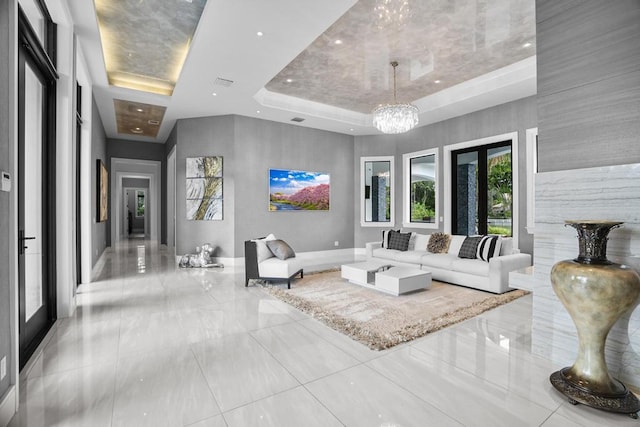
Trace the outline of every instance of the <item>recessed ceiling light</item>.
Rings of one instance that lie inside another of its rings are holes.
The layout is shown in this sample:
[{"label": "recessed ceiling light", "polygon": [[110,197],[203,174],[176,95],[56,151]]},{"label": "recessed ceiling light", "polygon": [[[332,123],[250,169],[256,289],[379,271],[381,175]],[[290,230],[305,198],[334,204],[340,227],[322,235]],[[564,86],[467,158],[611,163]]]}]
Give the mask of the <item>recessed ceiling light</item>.
[{"label": "recessed ceiling light", "polygon": [[259,110],[258,110],[255,112],[259,114],[262,112]]},{"label": "recessed ceiling light", "polygon": [[352,129],[351,127],[350,131],[354,131],[353,127]]},{"label": "recessed ceiling light", "polygon": [[291,78],[287,78],[286,81],[287,83],[291,83],[293,80]]},{"label": "recessed ceiling light", "polygon": [[333,42],[337,45],[339,45],[343,43],[343,41],[339,39],[338,39]]},{"label": "recessed ceiling light", "polygon": [[137,108],[136,111],[139,112],[143,112],[145,111],[141,108]]},{"label": "recessed ceiling light", "polygon": [[441,80],[436,80],[433,82],[437,84],[441,83]]},{"label": "recessed ceiling light", "polygon": [[140,134],[143,132],[141,128],[137,127],[133,129],[131,129],[132,134],[133,133]]},{"label": "recessed ceiling light", "polygon": [[525,42],[522,46],[523,48],[527,48],[532,46],[532,43],[528,42],[526,44]]},{"label": "recessed ceiling light", "polygon": [[259,37],[261,37],[265,34],[263,32],[259,31],[255,34]]},{"label": "recessed ceiling light", "polygon": [[218,93],[214,92],[213,91],[212,96],[217,96],[217,94]]}]

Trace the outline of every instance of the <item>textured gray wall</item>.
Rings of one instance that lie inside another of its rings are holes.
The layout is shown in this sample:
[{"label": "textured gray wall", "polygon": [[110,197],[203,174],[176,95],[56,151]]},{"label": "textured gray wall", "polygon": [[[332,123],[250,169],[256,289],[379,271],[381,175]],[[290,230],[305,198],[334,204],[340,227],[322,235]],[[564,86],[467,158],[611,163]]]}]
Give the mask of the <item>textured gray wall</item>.
[{"label": "textured gray wall", "polygon": [[[177,126],[176,179],[176,254],[193,253],[196,247],[208,242],[217,247],[215,256],[234,257],[234,179],[235,175],[234,136],[234,120],[232,116],[202,118],[179,120]],[[223,221],[191,221],[186,219],[186,204],[185,200],[186,184],[186,157],[223,156]]]},{"label": "textured gray wall", "polygon": [[[528,253],[533,252],[533,238],[526,230],[526,129],[537,127],[537,111],[536,96],[526,98],[418,128],[402,135],[366,136],[356,137],[353,166],[354,188],[359,192],[360,178],[360,156],[371,156],[395,155],[395,181],[394,186],[396,199],[395,204],[395,230],[402,227],[402,158],[403,154],[516,131],[518,132],[519,166],[519,189],[520,194],[519,209],[519,244],[521,251]],[[355,223],[355,247],[363,247],[366,242],[380,240],[382,228],[361,227],[359,219],[360,211],[359,201],[357,198],[353,216]],[[451,207],[444,206],[444,191],[443,150],[439,150],[439,174],[438,178],[440,217]],[[429,233],[437,230],[416,229],[411,231]]]},{"label": "textured gray wall", "polygon": [[537,34],[539,142],[539,172],[635,163],[640,162],[640,42],[640,2],[636,0],[606,2],[595,0],[575,2],[536,1]]},{"label": "textured gray wall", "polygon": [[[165,147],[165,158],[168,157],[171,151],[176,144],[177,142],[177,123],[176,123],[173,128],[166,140],[164,145]],[[163,217],[165,217],[164,214]]]},{"label": "textured gray wall", "polygon": [[[335,249],[334,241],[340,241],[340,248],[353,248],[353,242],[353,140],[351,136],[239,116],[225,116],[182,120],[178,121],[177,173],[176,195],[177,233],[176,250],[178,254],[191,252],[205,241],[219,247],[217,257],[241,257],[244,253],[243,240],[272,233],[288,242],[298,252]],[[331,177],[331,208],[329,212],[268,212],[268,172],[270,168],[298,169],[329,173]],[[224,156],[224,221],[188,221],[185,217],[185,169],[187,156]]]},{"label": "textured gray wall", "polygon": [[96,99],[92,99],[91,144],[91,189],[92,223],[91,229],[92,237],[92,251],[91,256],[93,267],[108,244],[107,236],[109,229],[109,224],[111,213],[111,208],[109,205],[109,220],[104,222],[97,222],[98,215],[97,208],[97,159],[101,159],[110,173],[109,163],[107,157],[106,135],[104,129],[95,100]]},{"label": "textured gray wall", "polygon": [[[107,138],[107,155],[110,163],[108,167],[111,174],[111,158],[115,157],[119,158],[145,160],[161,161],[161,198],[159,207],[162,214],[160,243],[166,243],[166,219],[165,215],[166,211],[166,164],[165,145],[160,143],[154,143],[112,139]],[[111,217],[107,230],[107,245],[111,246]],[[109,192],[113,191],[110,187]]]},{"label": "textured gray wall", "polygon": [[[352,166],[353,162],[353,140],[352,136],[268,121],[236,116],[235,137],[236,146],[235,179],[235,220],[237,225],[235,232],[235,257],[243,256],[245,240],[273,233],[288,242],[295,250],[300,252],[350,248],[354,247],[353,235],[354,225],[353,219],[354,191]],[[293,169],[329,173],[331,182],[330,212],[296,211],[268,212],[268,186],[270,169]],[[334,241],[339,241],[339,247],[334,246]]]},{"label": "textured gray wall", "polygon": [[[10,385],[11,376],[10,371],[13,365],[13,349],[11,345],[10,309],[11,305],[10,291],[11,277],[11,265],[10,250],[13,246],[9,238],[12,234],[10,219],[12,217],[10,200],[12,193],[0,192],[0,236],[4,236],[0,240],[0,358],[6,356],[8,375],[0,383],[0,399],[5,394]],[[10,144],[13,139],[9,129],[10,115],[9,95],[11,86],[10,72],[11,66],[15,63],[10,55],[11,29],[14,23],[9,12],[10,1],[1,1],[0,6],[0,170],[10,172],[13,179],[14,173],[12,166]]]}]

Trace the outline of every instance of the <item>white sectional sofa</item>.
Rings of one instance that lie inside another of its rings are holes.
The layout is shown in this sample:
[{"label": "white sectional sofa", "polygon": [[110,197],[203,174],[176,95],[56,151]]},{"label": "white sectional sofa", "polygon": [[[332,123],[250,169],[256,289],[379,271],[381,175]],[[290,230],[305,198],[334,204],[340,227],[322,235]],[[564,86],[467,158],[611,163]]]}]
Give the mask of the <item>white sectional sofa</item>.
[{"label": "white sectional sofa", "polygon": [[381,242],[371,242],[366,244],[366,256],[368,260],[375,260],[387,262],[391,265],[416,267],[432,273],[432,278],[436,280],[474,288],[498,294],[503,293],[510,290],[508,280],[509,272],[531,266],[531,255],[522,253],[514,253],[511,238],[503,238],[499,256],[495,256],[487,262],[477,259],[458,258],[458,253],[466,236],[451,235],[448,251],[444,253],[432,253],[420,248],[426,248],[430,235],[417,234],[407,251],[383,248]]}]

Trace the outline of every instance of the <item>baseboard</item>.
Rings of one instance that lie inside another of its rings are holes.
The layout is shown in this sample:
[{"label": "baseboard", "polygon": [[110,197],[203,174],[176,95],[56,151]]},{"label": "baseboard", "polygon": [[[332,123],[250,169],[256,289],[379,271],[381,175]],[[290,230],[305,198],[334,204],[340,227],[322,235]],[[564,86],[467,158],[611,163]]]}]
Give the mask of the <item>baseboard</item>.
[{"label": "baseboard", "polygon": [[9,389],[5,394],[0,402],[0,427],[6,427],[14,416],[16,412],[17,405],[16,396],[16,389],[15,385],[11,385]]},{"label": "baseboard", "polygon": [[300,258],[302,260],[313,260],[314,262],[319,261],[326,259],[340,258],[341,257],[356,255],[355,251],[358,249],[352,248],[348,248],[346,249],[338,249],[330,250],[316,251],[304,252],[296,253],[296,257]]},{"label": "baseboard", "polygon": [[[325,260],[330,261],[333,259],[339,259],[340,257],[351,256],[362,256],[366,255],[366,248],[346,248],[344,249],[338,249],[317,251],[301,252],[296,252],[296,257],[300,259],[303,263],[307,261],[311,261],[315,263],[321,262]],[[230,257],[215,257],[215,262],[223,264],[224,266],[235,267],[244,267],[244,257],[238,257],[234,258]],[[176,266],[182,257],[182,255],[176,255]]]}]

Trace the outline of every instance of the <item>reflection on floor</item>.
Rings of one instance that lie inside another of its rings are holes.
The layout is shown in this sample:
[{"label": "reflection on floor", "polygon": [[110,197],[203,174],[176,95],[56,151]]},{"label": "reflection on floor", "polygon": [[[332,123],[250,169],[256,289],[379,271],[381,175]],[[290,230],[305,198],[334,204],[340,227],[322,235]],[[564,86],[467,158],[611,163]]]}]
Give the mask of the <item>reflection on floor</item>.
[{"label": "reflection on floor", "polygon": [[551,387],[547,376],[559,367],[530,354],[531,296],[525,297],[469,320],[410,343],[382,352],[372,351],[253,287],[244,287],[243,269],[177,269],[173,257],[162,247],[144,242],[128,241],[104,254],[96,282],[79,287],[75,317],[57,322],[52,338],[21,378],[20,411],[10,426],[343,426],[547,426],[638,425],[628,417],[571,405]]}]

